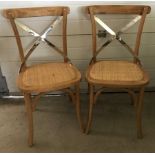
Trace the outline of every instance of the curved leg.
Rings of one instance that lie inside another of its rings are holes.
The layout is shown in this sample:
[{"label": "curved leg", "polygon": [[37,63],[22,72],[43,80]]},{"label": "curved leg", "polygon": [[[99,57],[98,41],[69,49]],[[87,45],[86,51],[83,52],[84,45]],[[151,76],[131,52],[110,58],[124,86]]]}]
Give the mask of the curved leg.
[{"label": "curved leg", "polygon": [[144,91],[144,87],[142,87],[139,92],[138,99],[136,107],[136,113],[137,127],[137,137],[139,138],[143,138],[142,129],[142,115],[143,101]]},{"label": "curved leg", "polygon": [[92,121],[92,117],[93,105],[94,101],[93,103],[94,99],[93,86],[94,85],[90,85],[89,99],[89,106],[88,119],[87,125],[85,133],[88,134]]},{"label": "curved leg", "polygon": [[68,93],[69,100],[74,104],[76,104],[75,97],[75,95],[73,91],[69,88],[63,90],[67,93]]},{"label": "curved leg", "polygon": [[40,93],[36,96],[35,97],[33,100],[33,102],[31,98],[32,107],[33,113],[35,111],[36,107],[36,106],[38,103],[38,101],[40,98],[44,93]]},{"label": "curved leg", "polygon": [[73,103],[74,104],[75,103],[74,99],[74,95],[68,92],[68,95],[69,101]]},{"label": "curved leg", "polygon": [[137,98],[135,92],[131,90],[128,89],[127,91],[130,96],[131,100],[131,104],[135,106],[136,107],[137,102]]},{"label": "curved leg", "polygon": [[29,146],[32,146],[33,144],[33,113],[31,99],[31,94],[25,93],[24,94],[24,98],[27,112],[28,122],[28,142]]},{"label": "curved leg", "polygon": [[95,92],[94,96],[93,100],[94,98],[94,103],[95,105],[98,97],[102,92],[104,88],[103,87],[99,89],[98,89],[96,93]]},{"label": "curved leg", "polygon": [[88,82],[88,96],[90,92],[90,84]]},{"label": "curved leg", "polygon": [[75,95],[76,99],[75,98],[76,102],[76,111],[77,117],[80,127],[81,131],[84,132],[83,125],[81,117],[81,110],[80,97],[80,87],[78,82],[75,87],[76,90],[75,91],[76,97]]}]

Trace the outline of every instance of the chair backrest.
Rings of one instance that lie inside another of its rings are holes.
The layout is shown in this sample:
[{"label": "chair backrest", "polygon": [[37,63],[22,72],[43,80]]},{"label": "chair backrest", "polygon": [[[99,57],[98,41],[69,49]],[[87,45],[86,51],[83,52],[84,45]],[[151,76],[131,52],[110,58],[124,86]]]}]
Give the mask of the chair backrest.
[{"label": "chair backrest", "polygon": [[[20,57],[22,64],[21,62],[21,66],[20,71],[23,71],[26,67],[26,62],[29,57],[37,46],[39,45],[41,41],[44,41],[46,43],[60,54],[63,56],[65,62],[67,62],[69,60],[67,56],[67,41],[66,37],[67,21],[67,15],[69,12],[70,11],[68,7],[62,6],[58,7],[41,7],[27,8],[23,8],[7,9],[3,10],[3,15],[10,20],[14,33],[18,47]],[[19,21],[17,18],[25,18],[38,17],[42,17],[45,16],[55,16],[54,20],[52,20],[51,24],[46,28],[42,34],[39,34],[32,29],[27,26]],[[53,27],[57,25],[62,18],[63,25],[62,23],[62,33],[63,45],[63,49],[61,50],[52,43],[46,38],[48,32],[52,31]],[[23,48],[19,32],[19,31],[17,27],[18,26],[29,33],[35,37],[35,39],[31,46],[28,50],[27,54],[24,54],[25,52]]]},{"label": "chair backrest", "polygon": [[[87,9],[87,13],[90,14],[92,26],[92,37],[93,53],[93,57],[91,61],[91,63],[96,61],[96,57],[100,51],[101,51],[114,40],[118,40],[124,47],[126,47],[133,56],[135,62],[139,62],[140,64],[140,61],[138,57],[140,44],[141,37],[144,23],[146,15],[149,13],[150,13],[151,9],[149,6],[135,5],[95,5],[93,6],[89,6],[85,9]],[[117,32],[115,32],[99,18],[96,16],[99,14],[103,14],[108,15],[106,14],[122,15],[120,14],[127,15],[136,15],[136,17],[124,27],[119,31]],[[135,46],[133,50],[121,37],[121,34],[127,30],[133,25],[138,22],[140,20],[137,32]],[[106,31],[108,33],[112,36],[111,39],[110,39],[103,44],[99,49],[97,49],[96,36],[96,23],[97,23],[103,27]]]}]

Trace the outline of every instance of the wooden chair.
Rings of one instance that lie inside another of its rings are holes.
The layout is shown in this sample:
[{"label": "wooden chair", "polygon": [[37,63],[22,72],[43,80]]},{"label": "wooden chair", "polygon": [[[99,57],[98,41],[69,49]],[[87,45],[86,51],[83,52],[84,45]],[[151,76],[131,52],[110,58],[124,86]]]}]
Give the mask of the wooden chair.
[{"label": "wooden chair", "polygon": [[[67,40],[66,36],[67,20],[67,15],[69,12],[69,8],[61,6],[59,7],[45,7],[27,8],[7,9],[3,11],[5,17],[9,19],[11,23],[17,43],[21,61],[21,65],[18,78],[17,77],[17,82],[18,86],[24,95],[25,103],[27,111],[28,119],[29,132],[28,143],[31,146],[33,143],[33,112],[35,109],[37,102],[41,95],[51,91],[59,90],[63,90],[68,93],[70,97],[75,104],[77,117],[81,130],[83,130],[80,113],[79,85],[81,77],[81,75],[77,68],[72,64],[67,56]],[[55,62],[37,64],[28,66],[27,61],[33,51],[37,48],[41,41],[42,41],[48,45],[56,51],[63,57],[64,61],[60,62]],[[55,18],[52,20],[50,25],[42,32],[44,33],[39,34],[32,29],[27,26],[19,21],[19,18],[40,17],[45,16],[51,16]],[[48,33],[53,30],[53,29],[62,19],[62,34],[63,46],[62,50],[56,46],[46,38]],[[35,37],[29,49],[25,51],[23,48],[18,28],[19,27],[26,31]],[[38,94],[34,97],[32,97],[32,93]]]},{"label": "wooden chair", "polygon": [[[149,80],[147,73],[143,70],[142,66],[138,57],[141,37],[144,23],[146,15],[150,12],[151,8],[148,6],[124,5],[96,5],[94,6],[88,6],[87,11],[90,15],[92,27],[92,38],[93,52],[93,56],[90,62],[90,64],[86,73],[86,78],[88,82],[89,94],[89,112],[87,125],[85,133],[89,132],[92,120],[93,107],[97,98],[103,90],[105,88],[117,88],[122,89],[128,92],[133,98],[135,103],[136,111],[136,115],[137,137],[142,139],[142,122],[141,118],[142,112],[142,104],[144,91],[144,87],[148,84]],[[116,40],[128,50],[133,57],[133,61],[121,60],[97,60],[97,56],[106,46],[110,44],[114,40]],[[97,16],[102,15],[108,15],[106,14],[113,15],[124,15],[122,16],[129,15],[136,16],[135,18],[119,31],[115,32]],[[139,21],[134,50],[121,38],[121,34],[127,30],[133,25]],[[105,31],[111,35],[111,38],[104,43],[99,49],[97,49],[96,28],[96,23],[103,27]],[[102,87],[96,90],[95,91],[96,86]],[[138,90],[138,95],[134,92]]]}]

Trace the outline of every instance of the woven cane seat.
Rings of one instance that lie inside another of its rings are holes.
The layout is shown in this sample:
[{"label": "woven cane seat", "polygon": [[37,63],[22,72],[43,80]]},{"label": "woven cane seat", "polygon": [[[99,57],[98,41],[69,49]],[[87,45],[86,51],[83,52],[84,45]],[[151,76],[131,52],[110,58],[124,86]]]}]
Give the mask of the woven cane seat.
[{"label": "woven cane seat", "polygon": [[95,65],[90,66],[89,70],[87,73],[87,77],[89,81],[95,82],[99,81],[100,82],[106,82],[110,81],[111,83],[115,82],[117,84],[116,82],[118,82],[119,85],[121,81],[123,84],[124,82],[127,84],[126,82],[145,82],[143,83],[147,82],[146,75],[145,77],[144,72],[137,64],[127,61],[100,61],[94,64]]},{"label": "woven cane seat", "polygon": [[35,91],[39,92],[51,90],[59,88],[60,89],[69,86],[75,82],[80,80],[81,77],[79,71],[74,67],[70,64],[66,63],[48,63],[44,64],[40,64],[29,67],[22,73],[21,72],[17,80],[17,81],[19,88],[25,91]]}]

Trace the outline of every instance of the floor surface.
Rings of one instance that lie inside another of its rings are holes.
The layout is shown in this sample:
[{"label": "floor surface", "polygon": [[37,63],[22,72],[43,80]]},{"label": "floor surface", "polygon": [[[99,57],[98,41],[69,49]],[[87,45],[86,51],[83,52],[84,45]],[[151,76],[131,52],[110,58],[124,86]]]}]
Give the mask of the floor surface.
[{"label": "floor surface", "polygon": [[[130,102],[130,97],[125,93],[108,93],[100,96],[94,108],[94,116],[91,131],[88,135],[81,133],[76,118],[74,105],[70,102],[67,96],[62,96],[42,97],[40,101],[34,114],[34,141],[35,145],[32,147],[27,146],[27,123],[25,110],[24,103],[23,99],[0,99],[0,152],[54,152],[52,153],[63,152],[65,153],[70,152],[94,152],[92,153],[99,152],[155,152],[155,93],[145,93],[144,101],[143,120],[143,126],[144,138],[140,140],[136,136],[135,119],[135,115],[134,106]],[[82,110],[82,114],[86,121],[88,105],[88,94],[82,94],[81,97]]]}]

